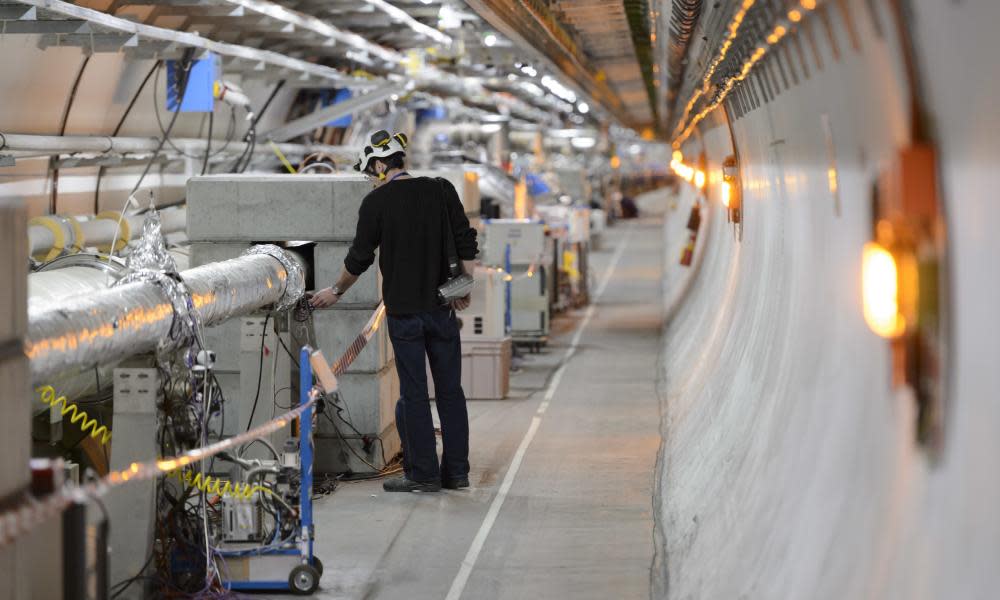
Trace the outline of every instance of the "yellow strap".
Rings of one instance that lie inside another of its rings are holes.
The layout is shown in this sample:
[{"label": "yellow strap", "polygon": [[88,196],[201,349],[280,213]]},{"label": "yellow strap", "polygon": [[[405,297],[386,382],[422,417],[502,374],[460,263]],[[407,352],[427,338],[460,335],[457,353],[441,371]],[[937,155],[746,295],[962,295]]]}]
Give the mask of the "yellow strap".
[{"label": "yellow strap", "polygon": [[297,174],[297,171],[291,163],[287,159],[278,146],[271,140],[268,141],[273,151],[288,171],[292,174]]},{"label": "yellow strap", "polygon": [[50,261],[61,255],[65,247],[66,239],[65,232],[61,223],[51,217],[45,216],[39,216],[29,220],[29,226],[40,226],[49,230],[53,235],[53,243],[50,249],[46,252],[37,253],[32,257],[36,260],[44,262]]},{"label": "yellow strap", "polygon": [[80,252],[85,246],[85,236],[78,220],[72,216],[62,215],[70,224],[74,232],[74,243],[71,249],[74,253]]},{"label": "yellow strap", "polygon": [[110,243],[98,246],[98,251],[107,253],[120,251],[127,246],[131,238],[131,234],[129,222],[118,211],[104,211],[95,215],[95,220],[110,220],[115,222],[118,226],[118,234],[114,249],[112,249]]}]

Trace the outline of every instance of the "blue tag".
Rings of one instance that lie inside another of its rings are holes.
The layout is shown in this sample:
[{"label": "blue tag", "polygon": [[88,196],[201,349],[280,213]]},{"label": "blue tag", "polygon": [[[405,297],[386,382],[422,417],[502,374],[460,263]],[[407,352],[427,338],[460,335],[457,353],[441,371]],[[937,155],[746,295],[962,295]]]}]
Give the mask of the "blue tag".
[{"label": "blue tag", "polygon": [[[188,77],[186,91],[183,96],[183,100],[179,103],[181,112],[212,112],[214,108],[214,96],[213,92],[214,84],[218,77],[218,57],[210,53],[203,59],[193,61]],[[167,60],[167,91],[166,106],[168,111],[174,112],[178,111],[178,98],[177,79],[180,73],[177,60]]]}]

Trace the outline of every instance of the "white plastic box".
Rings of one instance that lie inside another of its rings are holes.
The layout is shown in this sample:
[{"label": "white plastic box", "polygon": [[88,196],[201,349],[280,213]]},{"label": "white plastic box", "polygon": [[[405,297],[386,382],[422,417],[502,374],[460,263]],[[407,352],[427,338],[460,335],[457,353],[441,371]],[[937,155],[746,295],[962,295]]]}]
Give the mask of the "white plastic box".
[{"label": "white plastic box", "polygon": [[[510,368],[512,351],[512,339],[508,336],[501,338],[480,338],[462,341],[462,388],[468,400],[497,400],[505,398],[509,391]],[[429,397],[435,397],[433,379],[428,362],[427,371]]]}]

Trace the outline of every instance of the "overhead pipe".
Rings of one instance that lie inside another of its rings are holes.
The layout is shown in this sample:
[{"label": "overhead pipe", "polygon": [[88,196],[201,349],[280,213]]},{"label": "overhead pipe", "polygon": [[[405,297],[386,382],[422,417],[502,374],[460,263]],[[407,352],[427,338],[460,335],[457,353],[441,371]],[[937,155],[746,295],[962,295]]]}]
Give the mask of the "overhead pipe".
[{"label": "overhead pipe", "polygon": [[191,342],[191,335],[176,327],[187,318],[182,307],[194,306],[200,326],[210,326],[270,305],[286,308],[298,301],[304,293],[304,272],[298,260],[289,253],[275,246],[255,246],[244,256],[187,270],[179,274],[188,295],[180,298],[178,289],[169,277],[128,283],[102,291],[49,304],[29,307],[29,325],[25,352],[30,360],[32,381],[36,385],[48,384],[54,378],[77,373],[122,360],[130,356],[161,350],[172,350]]},{"label": "overhead pipe", "polygon": [[[97,154],[138,154],[155,152],[161,143],[158,137],[85,136],[77,135],[56,136],[46,135],[22,134],[0,132],[0,151],[24,153],[29,155],[44,156],[59,154],[92,153]],[[350,150],[335,146],[312,144],[278,144],[279,149],[286,154],[300,154],[318,151],[342,155],[351,154]],[[204,152],[208,142],[202,138],[179,138],[171,140],[173,145],[185,151],[195,153]],[[258,148],[258,152],[271,153],[270,148]],[[239,153],[239,146],[234,145],[234,153]]]},{"label": "overhead pipe", "polygon": [[[29,223],[28,236],[29,254],[37,260],[49,261],[64,253],[78,251],[85,247],[96,247],[103,252],[111,251],[111,243],[115,243],[115,251],[122,249],[129,243],[133,235],[141,231],[144,215],[126,215],[120,219],[120,214],[115,211],[107,211],[94,216],[90,220],[80,221],[70,216],[51,215],[33,218]],[[167,234],[184,230],[186,226],[186,206],[161,212],[162,233]]]},{"label": "overhead pipe", "polygon": [[413,83],[390,82],[365,94],[353,97],[347,100],[324,108],[287,123],[263,134],[262,139],[277,141],[285,141],[306,134],[327,123],[342,118],[391,98],[405,93],[412,88]]}]

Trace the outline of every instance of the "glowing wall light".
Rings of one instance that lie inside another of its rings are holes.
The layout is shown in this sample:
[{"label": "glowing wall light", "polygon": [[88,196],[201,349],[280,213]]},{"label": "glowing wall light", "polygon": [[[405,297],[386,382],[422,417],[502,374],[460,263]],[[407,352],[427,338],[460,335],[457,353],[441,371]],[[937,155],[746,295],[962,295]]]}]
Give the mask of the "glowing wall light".
[{"label": "glowing wall light", "polygon": [[906,327],[906,318],[900,313],[899,290],[899,274],[895,257],[877,242],[869,242],[864,245],[862,265],[863,305],[864,318],[870,329],[878,335],[887,338],[894,338],[904,334]]},{"label": "glowing wall light", "polygon": [[706,175],[704,171],[699,169],[694,171],[694,182],[695,186],[699,189],[704,189],[706,181]]},{"label": "glowing wall light", "polygon": [[723,205],[727,208],[731,207],[730,206],[731,192],[731,184],[727,181],[722,181],[721,186],[721,197]]}]

